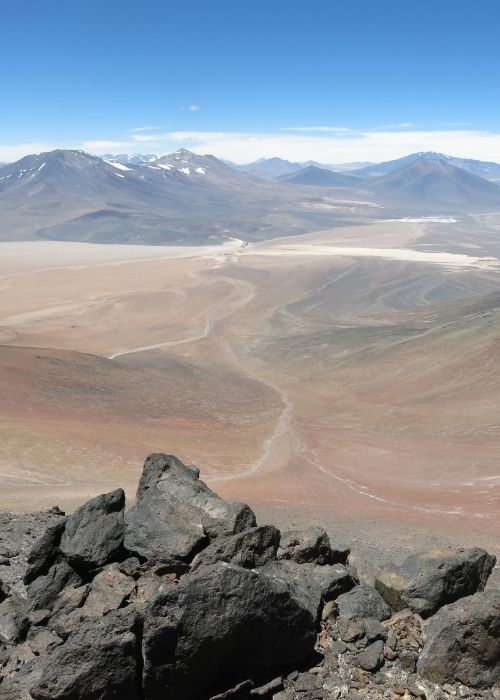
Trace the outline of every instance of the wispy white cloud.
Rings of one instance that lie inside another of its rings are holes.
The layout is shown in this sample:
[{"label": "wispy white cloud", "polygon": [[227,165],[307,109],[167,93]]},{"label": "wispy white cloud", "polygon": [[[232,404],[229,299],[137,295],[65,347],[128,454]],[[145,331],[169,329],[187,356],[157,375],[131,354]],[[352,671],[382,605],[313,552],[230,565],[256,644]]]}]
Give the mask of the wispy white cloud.
[{"label": "wispy white cloud", "polygon": [[29,153],[39,152],[57,147],[70,148],[80,148],[96,154],[131,152],[153,153],[164,154],[176,150],[181,146],[199,153],[208,153],[240,163],[248,162],[259,158],[277,156],[294,161],[314,160],[325,163],[341,163],[359,161],[379,162],[400,157],[416,151],[439,151],[453,156],[474,158],[500,162],[500,133],[467,129],[438,129],[425,131],[402,127],[389,129],[386,125],[385,129],[358,131],[286,131],[253,133],[224,131],[203,131],[135,132],[120,140],[95,140],[53,145],[37,143],[0,146],[0,161],[11,161]]},{"label": "wispy white cloud", "polygon": [[461,130],[400,130],[387,130],[344,133],[262,133],[179,131],[161,135],[158,145],[164,140],[203,153],[209,153],[241,163],[264,157],[278,156],[294,161],[306,161],[310,159],[325,163],[338,163],[360,161],[378,162],[401,157],[410,153],[420,151],[436,151],[455,156],[500,161],[500,134],[483,131]]},{"label": "wispy white cloud", "polygon": [[401,122],[399,123],[387,124],[370,129],[370,131],[379,131],[396,129],[400,129],[415,128],[416,125],[414,123],[406,122]]},{"label": "wispy white cloud", "polygon": [[156,141],[154,142],[159,142],[167,140],[171,140],[171,137],[169,133],[162,133],[164,134],[156,133],[152,134],[131,134],[131,140],[136,143],[146,143]]},{"label": "wispy white cloud", "polygon": [[189,104],[188,110],[191,112],[198,112],[201,108],[199,105],[195,104],[191,104],[190,106]]},{"label": "wispy white cloud", "polygon": [[157,129],[157,127],[153,126],[143,126],[141,127],[137,127],[130,130],[130,133],[135,133],[148,131],[152,131]]}]

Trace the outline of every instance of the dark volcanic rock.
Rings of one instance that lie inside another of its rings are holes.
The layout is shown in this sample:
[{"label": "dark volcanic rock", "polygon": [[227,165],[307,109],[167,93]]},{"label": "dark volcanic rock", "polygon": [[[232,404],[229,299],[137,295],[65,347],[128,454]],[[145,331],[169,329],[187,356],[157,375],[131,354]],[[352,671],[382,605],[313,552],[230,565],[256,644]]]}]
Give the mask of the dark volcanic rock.
[{"label": "dark volcanic rock", "polygon": [[216,539],[206,548],[196,556],[192,563],[191,571],[195,571],[201,567],[223,561],[247,568],[254,568],[262,566],[276,558],[280,535],[279,531],[275,526],[268,525],[248,529],[231,536],[223,536]]},{"label": "dark volcanic rock", "polygon": [[471,687],[487,688],[500,683],[500,591],[490,590],[470,596],[445,606],[430,619],[427,631],[427,639],[417,667],[420,673],[434,683],[449,683],[460,682]]},{"label": "dark volcanic rock", "polygon": [[[46,512],[24,513],[10,513],[0,512],[0,546],[3,550],[4,556],[9,556],[10,566],[2,568],[2,579],[16,592],[22,596],[26,595],[23,579],[29,566],[27,560],[34,545],[47,529],[61,521],[61,517]],[[46,572],[53,561],[49,561],[43,570]],[[54,560],[57,556],[57,546],[54,555]]]},{"label": "dark volcanic rock", "polygon": [[80,628],[71,635],[63,645],[57,647],[42,659],[42,676],[31,689],[31,696],[37,700],[106,700],[110,699],[135,700],[142,698],[138,660],[140,652],[138,638],[139,625],[135,611],[127,609],[110,612],[106,617],[84,621]]},{"label": "dark volcanic rock", "polygon": [[169,477],[174,478],[189,478],[194,481],[199,480],[200,470],[194,467],[185,465],[173,455],[167,455],[163,453],[152,453],[146,458],[141,476],[139,480],[136,496],[137,500],[143,498],[149,490],[157,487],[160,481]]},{"label": "dark volcanic rock", "polygon": [[[445,606],[426,623],[421,616],[465,592],[483,588],[495,559],[482,550],[450,550],[411,557],[400,567],[386,567],[377,582],[387,601],[371,586],[359,585],[355,569],[335,561],[349,550],[333,547],[320,527],[282,535],[273,525],[258,527],[249,506],[226,503],[199,481],[199,473],[171,457],[159,454],[147,458],[134,508],[124,517],[124,496],[121,490],[92,499],[66,520],[54,513],[0,514],[0,555],[9,557],[10,566],[2,568],[0,584],[0,698],[9,700],[139,700],[266,697],[274,693],[277,700],[326,700],[330,697],[364,698],[423,696],[417,685],[425,686],[430,697],[485,697],[500,680],[500,592],[477,593]],[[458,682],[486,690],[477,693],[457,686]],[[410,605],[392,615],[388,601],[396,608]],[[420,675],[414,676],[419,655]]]},{"label": "dark volcanic rock", "polygon": [[163,696],[174,697],[178,700],[196,697],[224,675],[239,681],[274,666],[296,664],[312,653],[316,637],[315,622],[308,610],[300,606],[292,596],[287,581],[263,574],[264,569],[254,571],[224,563],[219,563],[182,578],[177,586],[159,597],[149,608],[146,614],[144,629],[144,696],[146,700],[152,700]]},{"label": "dark volcanic rock", "polygon": [[[304,698],[302,697],[310,698],[309,693],[313,693],[316,691],[321,690],[322,686],[322,681],[317,675],[310,673],[302,673],[298,674],[294,682],[294,689],[301,694],[299,697]],[[311,697],[316,698],[315,694]]]},{"label": "dark volcanic rock", "polygon": [[363,621],[364,628],[366,637],[368,642],[372,642],[378,640],[387,640],[387,631],[379,621],[373,618],[365,618]]},{"label": "dark volcanic rock", "polygon": [[29,622],[27,617],[25,601],[22,600],[18,594],[12,593],[9,597],[5,597],[0,604],[0,642],[18,642],[22,640],[29,626]]},{"label": "dark volcanic rock", "polygon": [[57,616],[66,615],[78,608],[82,607],[89,593],[90,585],[86,584],[75,588],[71,587],[64,588],[55,600],[52,611],[52,625]]},{"label": "dark volcanic rock", "polygon": [[324,602],[335,600],[339,595],[352,589],[356,583],[348,569],[344,565],[339,564],[320,566],[310,564],[302,565],[302,570],[307,570],[312,579],[314,579],[321,589],[321,595]]},{"label": "dark volcanic rock", "polygon": [[299,606],[307,610],[317,625],[320,616],[322,601],[322,592],[321,587],[308,568],[295,562],[286,560],[279,560],[281,561],[271,562],[264,566],[260,571],[268,577],[279,582],[285,582],[291,595]]},{"label": "dark volcanic rock", "polygon": [[[300,568],[295,570],[295,575],[302,579],[302,585],[308,587],[317,586],[321,596],[321,600],[325,603],[336,598],[340,594],[350,590],[356,584],[350,573],[343,564],[333,564],[330,566],[318,566],[315,564],[299,564]],[[291,571],[290,562],[287,563],[283,562],[282,565],[287,571]]]},{"label": "dark volcanic rock", "polygon": [[401,566],[388,568],[379,574],[375,582],[375,587],[393,609],[400,610],[407,607],[425,617],[433,614],[443,605],[472,594],[483,589],[496,561],[495,557],[480,548],[461,549],[433,550],[408,557]]},{"label": "dark volcanic rock", "polygon": [[357,661],[359,665],[363,670],[373,672],[379,669],[384,661],[384,646],[383,641],[378,640],[369,645],[362,651],[357,654]]},{"label": "dark volcanic rock", "polygon": [[37,656],[51,650],[55,647],[61,644],[64,641],[53,632],[47,629],[41,629],[41,630],[34,632],[26,642],[26,644]]},{"label": "dark volcanic rock", "polygon": [[362,620],[339,617],[337,620],[337,628],[339,637],[345,642],[351,643],[361,638],[365,635],[365,630]]},{"label": "dark volcanic rock", "polygon": [[30,583],[36,578],[41,575],[46,574],[54,562],[57,555],[58,549],[67,519],[62,519],[60,522],[48,528],[40,538],[36,541],[28,555],[27,560],[28,567],[23,580],[26,585]]},{"label": "dark volcanic rock", "polygon": [[76,510],[67,520],[65,528],[61,538],[60,548],[71,564],[80,569],[92,569],[103,565],[119,557],[123,551],[125,494],[121,488],[112,492],[98,496],[92,499]]},{"label": "dark volcanic rock", "polygon": [[321,566],[313,564],[299,564],[291,560],[280,560],[267,565],[262,569],[268,575],[280,580],[287,580],[293,595],[300,605],[307,608],[315,620],[319,620],[322,603],[335,599],[340,594],[351,589],[355,583],[346,567],[340,564],[328,566]]},{"label": "dark volcanic rock", "polygon": [[125,547],[150,561],[164,562],[174,568],[184,569],[202,547],[218,536],[235,534],[256,525],[254,514],[247,505],[226,503],[198,479],[198,472],[185,466],[175,457],[162,454],[152,454],[146,460],[137,493],[136,503],[126,516]]},{"label": "dark volcanic rock", "polygon": [[76,587],[81,585],[82,580],[79,574],[65,561],[61,560],[53,565],[49,570],[46,575],[40,576],[30,583],[27,590],[28,596],[28,606],[29,610],[44,609],[52,609],[57,596],[67,587]]},{"label": "dark volcanic rock", "polygon": [[128,576],[119,570],[115,565],[108,566],[93,579],[91,586],[90,591],[82,608],[82,613],[90,615],[104,615],[113,610],[120,608],[127,597],[131,594],[135,587],[135,582],[133,578]]},{"label": "dark volcanic rock", "polygon": [[35,680],[41,676],[41,670],[39,660],[30,653],[30,659],[25,661],[16,659],[8,662],[6,667],[2,670],[8,671],[11,663],[18,667],[17,672],[13,673],[5,678],[0,686],[0,696],[2,700],[32,700],[32,697],[29,693],[30,686],[34,684]]},{"label": "dark volcanic rock", "polygon": [[7,597],[8,593],[8,588],[1,578],[0,579],[0,604]]},{"label": "dark volcanic rock", "polygon": [[333,564],[333,553],[330,544],[329,538],[325,530],[319,527],[312,526],[304,530],[291,530],[282,532],[278,554],[278,559],[289,559],[298,563]]},{"label": "dark volcanic rock", "polygon": [[350,591],[339,596],[336,600],[340,615],[344,617],[351,618],[359,616],[374,618],[380,621],[389,618],[391,614],[391,609],[375,589],[370,586],[362,584],[363,585],[356,586]]}]

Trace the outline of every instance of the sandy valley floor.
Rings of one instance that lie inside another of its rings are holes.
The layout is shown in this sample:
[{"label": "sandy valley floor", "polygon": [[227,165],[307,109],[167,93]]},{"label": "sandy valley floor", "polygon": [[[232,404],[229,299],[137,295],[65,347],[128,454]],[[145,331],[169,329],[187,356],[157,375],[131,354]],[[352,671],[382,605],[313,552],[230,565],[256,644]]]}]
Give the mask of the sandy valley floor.
[{"label": "sandy valley floor", "polygon": [[250,502],[261,515],[283,522],[324,522],[344,540],[360,529],[374,539],[391,536],[403,546],[418,532],[425,540],[481,544],[498,551],[500,524],[500,250],[497,243],[500,217],[485,215],[459,221],[383,221],[248,246],[235,239],[223,247],[175,249],[133,246],[100,246],[71,243],[0,243],[0,510],[45,508],[55,503],[70,509],[89,496],[118,485],[127,485],[131,496],[146,453],[159,450],[171,452],[201,468],[203,478],[225,496]]}]

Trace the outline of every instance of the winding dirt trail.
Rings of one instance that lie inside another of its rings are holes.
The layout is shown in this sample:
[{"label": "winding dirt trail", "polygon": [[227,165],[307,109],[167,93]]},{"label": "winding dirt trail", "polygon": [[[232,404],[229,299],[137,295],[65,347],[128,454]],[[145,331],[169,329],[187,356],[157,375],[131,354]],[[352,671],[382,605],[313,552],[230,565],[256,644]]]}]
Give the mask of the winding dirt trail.
[{"label": "winding dirt trail", "polygon": [[[221,276],[221,279],[234,287],[239,287],[244,289],[244,294],[241,299],[236,300],[233,304],[222,306],[215,312],[208,315],[206,319],[202,332],[195,335],[182,337],[177,339],[149,345],[130,348],[109,355],[107,359],[115,359],[119,357],[137,353],[167,348],[187,344],[201,340],[211,335],[216,322],[224,319],[242,308],[252,300],[256,293],[256,286],[249,282],[242,280],[238,280]],[[208,272],[218,269],[228,264],[231,261],[227,255],[223,261],[219,260],[209,268]],[[201,277],[206,275],[207,271],[201,273],[192,271],[189,275],[199,282],[201,287],[206,281]],[[182,290],[185,297],[186,291]]]},{"label": "winding dirt trail", "polygon": [[[424,506],[387,499],[353,480],[335,473],[331,468],[327,468],[316,456],[313,449],[302,440],[296,428],[296,408],[288,395],[284,390],[255,373],[243,364],[226,338],[218,335],[217,340],[234,364],[247,376],[253,380],[259,382],[278,395],[283,407],[272,432],[263,444],[261,455],[248,467],[236,473],[217,476],[210,476],[205,479],[211,483],[233,481],[252,477],[264,472],[276,446],[283,439],[287,440],[291,453],[300,461],[332,480],[336,481],[363,498],[371,499],[390,506],[409,511],[431,514],[458,516],[463,516],[465,511],[461,508],[453,509],[443,509]],[[250,299],[239,304],[238,310],[242,309]],[[481,514],[472,513],[473,517],[482,518]],[[231,315],[232,311],[220,317],[225,318]],[[229,283],[234,280],[224,277]]]},{"label": "winding dirt trail", "polygon": [[205,326],[203,332],[195,336],[182,338],[146,346],[140,346],[122,351],[108,356],[108,359],[112,360],[122,356],[143,352],[166,348],[193,342],[200,340],[209,336],[212,330],[214,323],[213,315],[210,315],[206,320]]},{"label": "winding dirt trail", "polygon": [[[218,323],[243,310],[257,294],[256,285],[250,282],[220,274],[220,269],[233,261],[229,256],[223,261],[218,260],[207,270],[191,273],[201,286],[205,284],[207,274],[217,269],[218,279],[242,291],[240,297],[228,304],[223,303],[206,317],[203,330],[195,334],[154,344],[129,348],[108,356],[111,360],[132,354],[170,348],[197,342],[211,336],[217,342],[221,349],[239,371],[251,379],[260,383],[280,398],[282,409],[271,432],[262,445],[261,453],[252,464],[235,473],[206,477],[207,482],[214,483],[234,481],[249,478],[268,471],[272,467],[270,461],[282,442],[286,445],[289,453],[298,461],[328,478],[339,483],[362,498],[374,500],[386,505],[409,511],[414,511],[429,514],[438,514],[460,516],[464,514],[463,509],[442,509],[390,500],[375,492],[369,490],[355,480],[342,476],[323,464],[314,453],[313,449],[304,442],[297,429],[297,409],[286,392],[275,384],[258,375],[242,362],[227,338],[216,332]],[[342,271],[339,276],[347,275],[349,271]]]},{"label": "winding dirt trail", "polygon": [[355,481],[339,475],[324,466],[314,454],[313,450],[304,443],[297,431],[295,425],[296,408],[287,394],[275,385],[252,372],[242,364],[226,340],[222,340],[222,344],[237,366],[251,378],[262,383],[280,396],[283,408],[272,433],[264,444],[261,456],[248,468],[233,474],[209,477],[206,480],[212,483],[217,482],[231,481],[254,476],[263,471],[275,445],[284,436],[288,436],[288,441],[292,452],[297,458],[328,477],[342,484],[360,496],[378,501],[385,504],[404,509],[425,513],[431,513],[460,516],[464,513],[462,509],[450,510],[439,509],[403,503],[386,499],[370,491]]}]

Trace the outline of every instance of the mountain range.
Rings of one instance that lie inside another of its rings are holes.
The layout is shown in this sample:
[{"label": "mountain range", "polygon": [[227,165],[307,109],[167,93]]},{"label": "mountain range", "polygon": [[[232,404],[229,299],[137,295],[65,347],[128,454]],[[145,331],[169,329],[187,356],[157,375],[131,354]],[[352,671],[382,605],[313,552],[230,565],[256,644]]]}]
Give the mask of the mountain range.
[{"label": "mountain range", "polygon": [[198,155],[182,150],[149,163],[138,164],[114,162],[80,151],[56,150],[49,152],[25,157],[0,169],[0,240],[28,240],[32,239],[77,240],[106,243],[141,243],[156,244],[221,242],[231,237],[255,240],[281,235],[287,226],[302,234],[317,226],[325,226],[328,220],[325,214],[315,216],[315,222],[311,224],[311,212],[302,207],[300,191],[276,182],[269,183],[246,173],[239,172],[215,157]]},{"label": "mountain range", "polygon": [[370,188],[374,193],[385,200],[399,203],[419,201],[423,205],[427,204],[432,207],[447,205],[460,208],[466,205],[474,208],[500,204],[500,187],[486,179],[454,165],[448,160],[435,159],[423,157],[419,157],[398,168],[374,178]]},{"label": "mountain range", "polygon": [[421,159],[433,162],[443,161],[479,176],[500,184],[500,164],[471,159],[459,158],[435,152],[417,152],[401,158],[380,163],[368,163],[364,162],[337,164],[323,164],[315,161],[293,162],[279,158],[260,159],[245,165],[234,166],[241,170],[252,173],[258,176],[271,179],[296,173],[302,169],[306,169],[311,166],[330,171],[354,174],[361,177],[383,175],[403,167]]},{"label": "mountain range", "polygon": [[336,164],[325,164],[310,160],[305,162],[293,162],[277,157],[270,158],[262,158],[248,164],[238,165],[228,161],[228,163],[237,169],[242,171],[251,173],[265,179],[274,179],[297,172],[301,169],[306,169],[312,166],[326,170],[336,172],[349,172],[372,165],[372,163],[365,162]]},{"label": "mountain range", "polygon": [[433,152],[418,152],[398,159],[385,162],[378,164],[371,164],[356,170],[360,176],[379,176],[397,170],[418,160],[423,160],[433,163],[443,162],[456,167],[460,168],[480,177],[490,180],[500,184],[500,164],[493,162],[488,162],[471,159],[459,158],[445,155],[445,154]]},{"label": "mountain range", "polygon": [[[445,212],[449,214],[500,207],[500,186],[493,181],[500,169],[499,164],[459,159],[433,153],[417,153],[398,160],[337,173],[315,164],[303,165],[275,158],[259,162],[260,174],[236,167],[211,155],[200,155],[181,149],[162,158],[137,154],[99,157],[81,151],[59,150],[28,156],[0,168],[0,240],[27,240],[36,238],[114,243],[149,243],[153,244],[218,242],[231,237],[254,241],[286,235],[303,233],[340,224],[347,219],[352,221],[354,212],[330,205],[332,197],[357,203],[371,202],[385,208],[384,215],[392,211],[404,214]],[[477,173],[488,173],[489,179]],[[323,206],[325,197],[330,204]]]},{"label": "mountain range", "polygon": [[355,174],[335,172],[315,165],[309,165],[276,178],[280,181],[292,184],[322,187],[329,187],[344,188],[346,187],[355,188],[359,186],[360,180]]},{"label": "mountain range", "polygon": [[303,167],[301,163],[293,162],[277,157],[271,158],[263,158],[251,163],[243,165],[239,165],[231,164],[232,166],[241,171],[250,173],[265,179],[273,179],[281,177],[299,170]]}]

